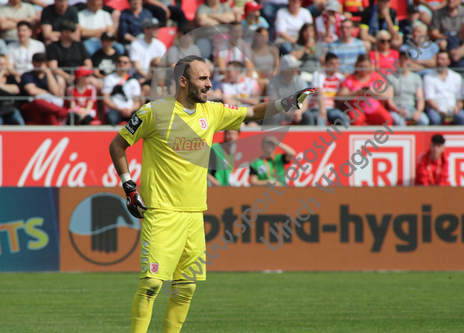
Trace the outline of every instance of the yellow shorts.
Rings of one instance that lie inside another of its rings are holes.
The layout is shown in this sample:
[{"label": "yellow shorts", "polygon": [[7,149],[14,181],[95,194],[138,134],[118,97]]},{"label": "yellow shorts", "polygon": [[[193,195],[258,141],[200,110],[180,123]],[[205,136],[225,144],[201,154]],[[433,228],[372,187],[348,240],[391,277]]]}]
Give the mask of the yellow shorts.
[{"label": "yellow shorts", "polygon": [[164,281],[171,280],[206,280],[206,265],[199,260],[200,257],[205,262],[205,249],[206,251],[203,212],[181,212],[153,209],[149,209],[144,215],[144,219],[142,224],[141,243],[141,252],[140,256],[141,264],[141,278],[147,277],[160,279]]}]

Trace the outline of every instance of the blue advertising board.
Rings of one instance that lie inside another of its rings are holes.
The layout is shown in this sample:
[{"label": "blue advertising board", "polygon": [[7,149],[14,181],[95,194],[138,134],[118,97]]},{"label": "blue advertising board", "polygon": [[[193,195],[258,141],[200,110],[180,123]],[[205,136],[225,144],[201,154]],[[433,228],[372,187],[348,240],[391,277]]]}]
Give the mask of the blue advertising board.
[{"label": "blue advertising board", "polygon": [[58,198],[59,192],[58,188],[0,188],[0,272],[37,271],[59,271],[59,254],[58,223],[57,219],[58,213]]}]

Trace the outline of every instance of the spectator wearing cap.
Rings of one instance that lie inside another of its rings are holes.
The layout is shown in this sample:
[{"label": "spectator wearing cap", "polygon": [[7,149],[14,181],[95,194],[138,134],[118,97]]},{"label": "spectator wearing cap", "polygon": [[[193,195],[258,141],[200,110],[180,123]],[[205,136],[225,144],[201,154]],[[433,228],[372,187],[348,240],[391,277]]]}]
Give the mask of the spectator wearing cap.
[{"label": "spectator wearing cap", "polygon": [[[230,7],[220,2],[220,0],[206,0],[205,3],[199,6],[196,13],[195,21],[198,27],[203,27],[211,25],[228,24],[235,20],[235,15]],[[203,57],[209,58],[212,53],[212,42],[215,42],[214,37],[219,35],[217,29],[210,29],[206,28],[200,30],[202,35],[196,42],[196,44],[201,50]],[[219,40],[223,41],[224,37]],[[224,33],[228,31],[220,31]]]},{"label": "spectator wearing cap", "polygon": [[193,41],[192,29],[187,26],[184,26],[179,28],[176,38],[176,40],[173,44],[168,50],[167,61],[169,66],[173,66],[181,59],[189,55],[202,56],[201,52],[197,45],[194,44]]},{"label": "spectator wearing cap", "polygon": [[105,77],[102,93],[105,100],[103,100],[106,110],[105,115],[106,123],[109,125],[115,126],[122,121],[129,120],[132,115],[141,107],[141,88],[139,83],[135,78],[131,78],[129,72],[131,65],[130,59],[125,55],[120,55],[118,59],[116,72]]},{"label": "spectator wearing cap", "polygon": [[[114,34],[115,32],[112,19],[110,14],[102,9],[103,7],[103,0],[87,0],[87,8],[79,12],[78,15],[79,22],[81,26],[81,36],[85,47],[90,57],[102,47],[101,39],[102,33],[107,33]],[[123,45],[115,42],[112,46],[117,49],[119,53],[124,53],[125,50]]]},{"label": "spectator wearing cap", "polygon": [[61,36],[60,28],[62,21],[72,21],[76,26],[76,33],[73,39],[79,40],[80,36],[78,31],[79,27],[78,13],[76,8],[72,6],[69,6],[68,0],[55,0],[54,4],[47,7],[43,10],[41,18],[41,28],[43,36],[44,42],[47,46],[48,45],[53,42],[56,42],[60,40],[60,34]]},{"label": "spectator wearing cap", "polygon": [[31,37],[33,33],[30,23],[24,21],[20,21],[17,26],[18,41],[9,44],[8,49],[9,61],[13,66],[15,74],[20,76],[25,72],[33,69],[32,62],[32,58],[35,53],[45,53],[45,46],[42,42],[32,39]]},{"label": "spectator wearing cap", "polygon": [[403,20],[399,21],[399,33],[403,38],[403,45],[410,45],[406,43],[408,40],[412,40],[413,36],[412,35],[412,24],[418,20],[420,19],[419,7],[415,5],[409,5],[407,8],[407,18]]},{"label": "spectator wearing cap", "polygon": [[440,125],[444,122],[451,122],[456,125],[464,125],[463,94],[463,79],[458,73],[448,68],[450,61],[449,52],[441,50],[437,56],[437,68],[424,76],[424,94],[427,107],[426,111],[432,125]]},{"label": "spectator wearing cap", "polygon": [[430,45],[426,48],[422,47],[423,39],[419,40],[422,36],[427,35],[427,26],[421,21],[418,20],[413,23],[412,28],[412,42],[416,47],[420,49],[420,54],[416,53],[418,52],[408,44],[401,47],[399,51],[404,51],[409,50],[409,54],[413,60],[411,63],[411,69],[417,72],[422,76],[432,71],[431,67],[432,68],[436,67],[437,61],[437,54],[439,50],[439,46],[434,42],[429,42],[426,44]]},{"label": "spectator wearing cap", "polygon": [[166,54],[166,47],[162,42],[157,39],[159,31],[159,21],[155,18],[148,18],[143,21],[142,27],[144,35],[143,37],[134,41],[130,44],[129,56],[134,68],[141,77],[143,82],[147,77],[150,66],[150,63],[153,58],[162,57]]},{"label": "spectator wearing cap", "polygon": [[98,119],[96,108],[97,98],[97,88],[89,83],[89,77],[93,74],[93,70],[83,66],[79,66],[74,73],[74,84],[68,88],[67,93],[68,99],[66,100],[65,107],[69,108],[69,113],[67,123],[69,125],[88,125],[93,121]]},{"label": "spectator wearing cap", "polygon": [[324,43],[331,43],[337,40],[341,37],[341,24],[345,17],[339,13],[340,9],[340,3],[336,0],[329,0],[326,5],[321,15],[315,19],[315,25],[317,33],[318,40]]},{"label": "spectator wearing cap", "polygon": [[260,16],[260,10],[263,6],[254,1],[250,1],[245,4],[244,9],[244,18],[241,22],[244,28],[245,28],[244,39],[247,43],[251,44],[253,40],[254,33],[258,28],[262,27],[269,30],[269,24],[264,17]]},{"label": "spectator wearing cap", "polygon": [[263,7],[261,10],[261,14],[266,20],[269,24],[269,30],[270,40],[274,42],[275,36],[275,23],[276,17],[278,10],[287,7],[289,2],[288,0],[261,0],[260,3]]},{"label": "spectator wearing cap", "polygon": [[101,37],[102,48],[95,53],[92,58],[92,63],[95,68],[94,76],[102,80],[108,75],[115,72],[116,68],[116,64],[120,54],[113,46],[116,36],[113,34],[105,32]]},{"label": "spectator wearing cap", "polygon": [[[303,63],[304,62],[297,60],[293,55],[289,54],[282,57],[279,63],[279,73],[272,78],[269,84],[267,94],[271,99],[280,98],[293,94],[297,91],[308,88],[307,82],[300,76],[300,68]],[[308,109],[308,98],[303,103],[302,108],[295,111],[293,120],[289,118],[291,113],[280,113],[268,119],[263,120],[265,125],[279,125],[283,123],[289,124],[290,123],[300,123],[303,118],[303,114],[310,109]]]},{"label": "spectator wearing cap", "polygon": [[35,11],[32,5],[28,3],[23,2],[20,0],[9,0],[8,3],[0,7],[0,37],[8,43],[9,42],[18,40],[17,31],[17,24],[21,21],[25,21],[29,23],[33,26],[37,23],[37,19]]},{"label": "spectator wearing cap", "polygon": [[354,69],[354,65],[360,55],[366,54],[366,49],[364,43],[360,40],[354,37],[353,36],[353,21],[346,19],[341,23],[341,37],[336,41],[328,45],[328,52],[334,54],[338,57],[340,65],[340,72],[344,74],[349,74],[353,73]]},{"label": "spectator wearing cap", "polygon": [[402,45],[403,41],[402,37],[398,32],[398,22],[396,10],[390,7],[390,0],[378,0],[377,4],[365,9],[362,15],[362,19],[360,25],[360,30],[359,37],[364,41],[373,45],[376,43],[376,36],[378,31],[382,30],[386,30],[391,34],[392,38],[391,44],[393,48],[397,49]]},{"label": "spectator wearing cap", "polygon": [[60,88],[57,80],[55,76],[47,66],[45,53],[38,53],[33,56],[32,60],[34,71],[24,73],[21,77],[21,83],[22,95],[33,97],[33,101],[27,103],[22,106],[21,111],[24,119],[27,125],[59,125],[63,124],[68,114],[68,109],[63,107],[64,102],[60,97]]},{"label": "spectator wearing cap", "polygon": [[6,124],[7,125],[24,125],[25,123],[19,111],[16,107],[15,99],[14,98],[19,95],[20,91],[17,80],[13,74],[8,69],[8,63],[4,54],[0,54],[0,125]]},{"label": "spectator wearing cap", "polygon": [[425,104],[422,78],[416,73],[412,72],[409,70],[411,62],[403,50],[399,55],[399,66],[402,70],[401,74],[398,78],[393,74],[389,74],[387,77],[390,82],[393,89],[393,93],[391,93],[387,102],[387,107],[391,114],[395,125],[406,126],[406,122],[413,125],[429,125],[429,120],[424,112]]},{"label": "spectator wearing cap", "polygon": [[416,172],[415,185],[432,186],[450,186],[449,177],[449,164],[448,157],[445,151],[445,139],[441,134],[437,134],[432,137],[429,150],[419,155],[417,161]]},{"label": "spectator wearing cap", "polygon": [[448,39],[454,38],[459,32],[464,20],[464,7],[461,6],[461,0],[448,0],[446,6],[434,12],[431,24],[430,25],[430,35],[431,39],[437,41],[441,49],[446,49],[446,44]]},{"label": "spectator wearing cap", "polygon": [[142,25],[145,19],[153,17],[152,13],[148,10],[143,8],[142,0],[130,0],[129,2],[130,8],[123,11],[121,14],[119,26],[119,40],[123,45],[129,44],[137,39],[137,38],[142,37],[143,32]]},{"label": "spectator wearing cap", "polygon": [[152,15],[159,20],[161,28],[162,27],[166,26],[167,20],[170,19],[176,22],[178,27],[182,27],[189,24],[188,23],[184,13],[180,7],[175,6],[171,0],[144,0],[144,5],[143,7],[151,11]]},{"label": "spectator wearing cap", "polygon": [[60,85],[63,94],[63,96],[66,88],[66,84],[71,84],[72,81],[71,70],[76,67],[85,65],[90,68],[94,67],[82,42],[78,42],[73,39],[73,35],[76,30],[76,25],[71,21],[62,21],[60,25],[60,41],[51,43],[47,48],[48,65],[58,77]]},{"label": "spectator wearing cap", "polygon": [[277,37],[275,43],[280,46],[281,53],[285,55],[290,53],[292,50],[292,45],[297,42],[299,32],[302,26],[306,23],[313,23],[313,19],[311,14],[308,9],[301,7],[301,0],[289,0],[289,4],[286,8],[282,8],[277,11],[275,26]]}]

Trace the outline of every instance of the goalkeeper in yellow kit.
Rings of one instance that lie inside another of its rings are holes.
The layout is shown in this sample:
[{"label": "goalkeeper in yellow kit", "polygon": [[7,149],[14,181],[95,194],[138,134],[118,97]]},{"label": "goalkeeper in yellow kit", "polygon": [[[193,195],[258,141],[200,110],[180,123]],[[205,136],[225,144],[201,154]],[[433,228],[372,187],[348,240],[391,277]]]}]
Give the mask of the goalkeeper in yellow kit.
[{"label": "goalkeeper in yellow kit", "polygon": [[[196,287],[195,280],[206,280],[206,271],[204,265],[200,269],[201,273],[192,277],[190,266],[197,268],[195,262],[199,257],[205,259],[205,239],[203,213],[207,208],[206,203],[208,161],[214,132],[230,129],[237,130],[243,122],[267,118],[279,112],[301,107],[303,100],[309,95],[315,93],[314,89],[301,90],[294,95],[249,107],[231,107],[215,102],[207,102],[207,93],[211,86],[209,68],[202,57],[188,56],[178,61],[174,68],[177,96],[160,99],[142,106],[110,143],[110,154],[126,193],[128,210],[136,217],[143,218],[140,256],[141,270],[139,286],[133,301],[131,317],[131,333],[146,333],[152,314],[153,303],[164,281],[173,281],[171,288],[176,289],[175,296],[170,297],[164,314],[163,333],[180,332],[187,315],[191,300]],[[136,190],[136,183],[131,179],[125,150],[143,138],[143,154],[140,196]]]}]

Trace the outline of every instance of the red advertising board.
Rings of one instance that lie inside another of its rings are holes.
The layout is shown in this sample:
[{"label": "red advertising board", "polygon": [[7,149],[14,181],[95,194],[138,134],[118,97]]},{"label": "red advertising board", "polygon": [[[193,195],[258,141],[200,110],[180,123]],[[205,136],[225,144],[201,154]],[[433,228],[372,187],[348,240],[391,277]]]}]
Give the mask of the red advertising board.
[{"label": "red advertising board", "polygon": [[[0,186],[30,186],[81,187],[94,186],[113,187],[119,185],[119,180],[113,167],[108,150],[109,145],[117,130],[103,128],[54,130],[49,128],[27,128],[19,130],[0,129]],[[393,134],[388,133],[388,140],[374,148],[368,147],[372,154],[365,165],[361,165],[349,176],[340,176],[341,184],[345,186],[408,186],[414,184],[415,169],[417,156],[428,149],[431,136],[437,133],[444,133],[446,140],[446,151],[449,155],[449,173],[452,186],[464,186],[464,135],[459,127],[442,127],[411,130],[392,127]],[[334,177],[329,170],[332,166],[337,172],[368,139],[374,142],[374,135],[379,128],[358,128],[346,130],[342,128],[341,134],[336,134],[334,139],[324,130],[305,127],[294,127],[285,135],[281,133],[284,142],[296,150],[298,158],[305,156],[314,162],[306,163],[303,158],[300,166],[295,165],[289,175],[296,180],[288,181],[291,186],[313,186],[320,181],[324,186],[323,175]],[[245,130],[239,135],[243,142],[237,144],[238,157],[243,157],[235,161],[237,167],[232,176],[231,181],[234,186],[249,186],[248,168],[239,168],[250,160],[250,156],[258,157],[261,153],[260,140],[266,133]],[[142,142],[128,149],[129,163],[133,180],[139,181],[142,161]],[[217,133],[214,141],[221,141],[223,133]],[[245,140],[252,137],[256,139],[252,141]],[[298,177],[294,174],[298,168]],[[321,142],[333,143],[326,145]],[[345,167],[345,174],[349,173]],[[273,132],[278,136],[279,132]]]}]

